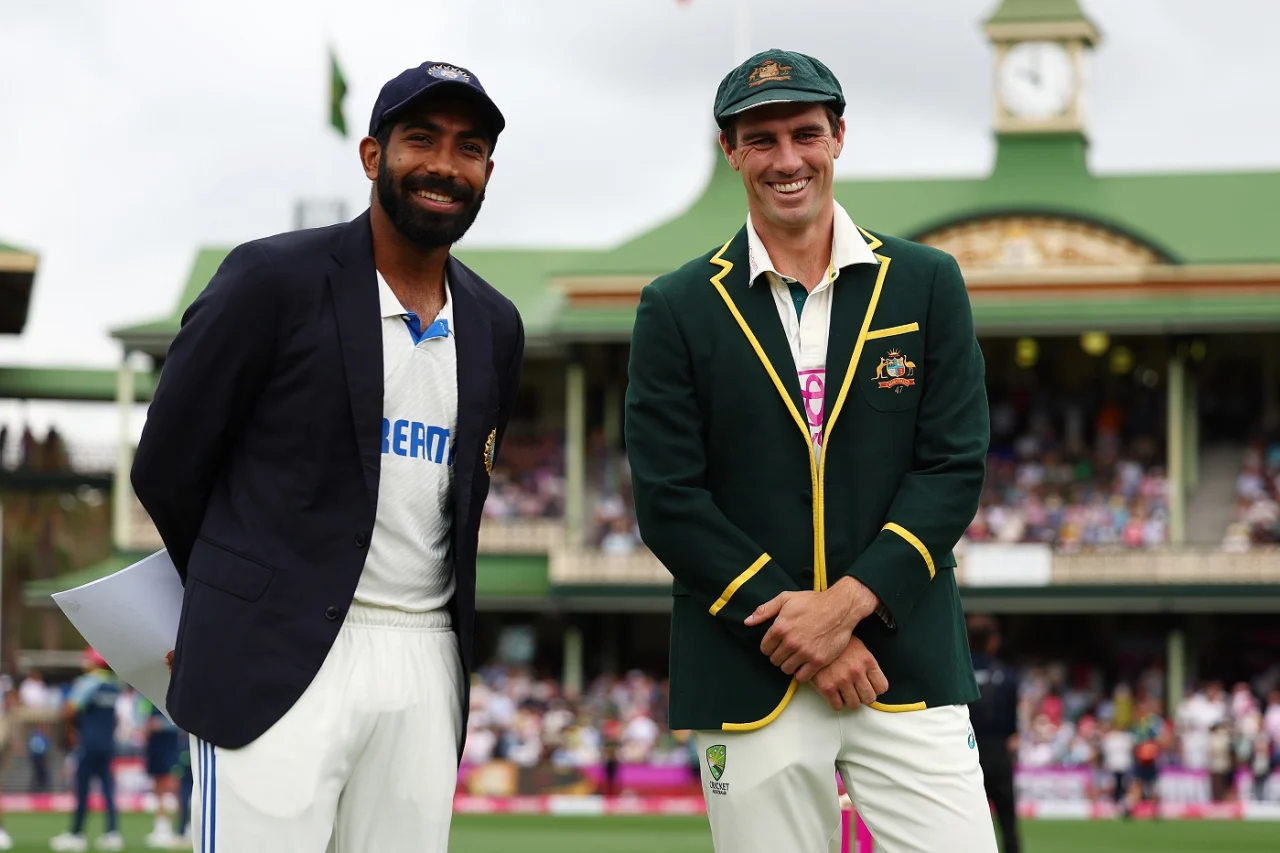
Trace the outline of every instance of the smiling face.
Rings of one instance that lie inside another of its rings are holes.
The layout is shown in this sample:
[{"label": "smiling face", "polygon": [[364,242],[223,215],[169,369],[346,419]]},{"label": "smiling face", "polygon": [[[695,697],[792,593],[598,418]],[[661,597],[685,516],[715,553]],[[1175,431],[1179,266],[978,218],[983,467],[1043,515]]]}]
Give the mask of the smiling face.
[{"label": "smiling face", "polygon": [[466,233],[478,215],[493,166],[489,156],[491,141],[479,112],[466,101],[436,100],[408,110],[396,118],[393,125],[379,133],[377,140],[366,140],[362,152],[367,176],[376,182],[376,201],[399,232],[418,247],[428,250],[453,245]]},{"label": "smiling face", "polygon": [[792,231],[807,229],[833,209],[834,162],[842,150],[845,128],[844,119],[834,119],[828,108],[820,104],[772,104],[751,109],[737,118],[733,126],[721,134],[721,145],[734,168],[742,174],[753,221]]}]

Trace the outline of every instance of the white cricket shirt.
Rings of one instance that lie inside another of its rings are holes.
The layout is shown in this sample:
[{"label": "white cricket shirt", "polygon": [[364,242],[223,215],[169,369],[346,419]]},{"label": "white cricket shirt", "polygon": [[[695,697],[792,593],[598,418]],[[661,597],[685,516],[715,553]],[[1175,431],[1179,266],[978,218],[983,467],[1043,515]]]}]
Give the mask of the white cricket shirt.
[{"label": "white cricket shirt", "polygon": [[803,284],[777,271],[749,216],[746,224],[748,243],[750,284],[754,286],[762,274],[766,274],[788,340],[796,367],[806,416],[815,451],[820,456],[823,442],[826,365],[832,301],[832,288],[842,269],[855,264],[877,265],[879,262],[849,215],[837,201],[835,205],[832,247],[827,271],[798,308],[790,284],[803,289]]},{"label": "white cricket shirt", "polygon": [[455,335],[449,282],[445,281],[445,305],[432,323],[422,330],[417,317],[403,307],[379,271],[377,275],[382,321],[384,387],[379,486],[375,521],[368,554],[354,598],[362,603],[411,611],[430,611],[446,607],[456,588],[452,547],[454,456],[458,404]]}]

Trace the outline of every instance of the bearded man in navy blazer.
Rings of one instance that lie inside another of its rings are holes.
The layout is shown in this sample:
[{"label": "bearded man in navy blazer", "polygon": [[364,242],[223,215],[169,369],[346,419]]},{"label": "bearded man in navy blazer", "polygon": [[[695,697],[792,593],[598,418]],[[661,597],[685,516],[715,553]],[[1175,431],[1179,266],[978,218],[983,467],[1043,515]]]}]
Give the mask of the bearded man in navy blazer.
[{"label": "bearded man in navy blazer", "polygon": [[255,240],[235,248],[187,312],[168,355],[131,473],[134,490],[151,516],[186,587],[167,703],[176,724],[193,735],[193,833],[199,850],[245,853],[445,853],[469,700],[478,528],[493,465],[510,416],[521,370],[524,340],[521,318],[511,302],[449,254],[481,209],[503,116],[470,70],[430,61],[387,82],[377,101],[359,155],[373,187],[370,209],[349,223]]}]

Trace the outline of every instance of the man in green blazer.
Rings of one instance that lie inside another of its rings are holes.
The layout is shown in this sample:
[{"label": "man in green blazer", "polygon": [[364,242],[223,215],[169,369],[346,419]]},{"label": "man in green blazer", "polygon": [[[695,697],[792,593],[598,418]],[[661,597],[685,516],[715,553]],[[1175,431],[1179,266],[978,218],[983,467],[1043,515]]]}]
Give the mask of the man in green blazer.
[{"label": "man in green blazer", "polygon": [[836,772],[885,853],[994,853],[996,846],[966,704],[977,698],[951,550],[977,511],[990,427],[981,357],[964,282],[954,259],[941,251],[858,228],[833,195],[834,163],[845,141],[841,85],[823,63],[802,54],[773,50],[756,55],[724,77],[714,102],[723,153],[742,176],[749,211],[745,225],[722,245],[651,283],[642,294],[633,332],[625,431],[640,531],[647,545],[673,575],[670,725],[695,731],[714,843],[720,853],[839,851]]}]

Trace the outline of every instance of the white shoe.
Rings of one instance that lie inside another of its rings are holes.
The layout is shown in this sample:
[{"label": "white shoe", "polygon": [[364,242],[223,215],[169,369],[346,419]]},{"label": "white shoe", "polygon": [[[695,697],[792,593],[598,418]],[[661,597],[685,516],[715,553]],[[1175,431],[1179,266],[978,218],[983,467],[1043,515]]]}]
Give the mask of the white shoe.
[{"label": "white shoe", "polygon": [[118,832],[109,832],[99,837],[95,842],[95,849],[102,851],[123,851],[125,846],[123,836]]},{"label": "white shoe", "polygon": [[5,829],[0,828],[0,851],[5,851],[13,849],[13,843],[12,839]]},{"label": "white shoe", "polygon": [[77,835],[67,832],[54,837],[50,841],[50,848],[54,851],[59,851],[59,853],[81,853],[88,849],[88,844],[83,835]]},{"label": "white shoe", "polygon": [[172,826],[167,819],[157,819],[153,832],[148,835],[145,841],[146,845],[151,848],[164,849],[172,849],[175,837]]}]

